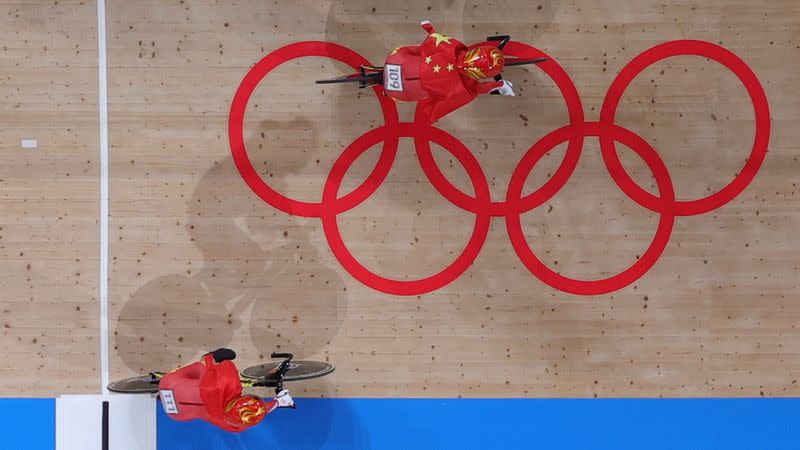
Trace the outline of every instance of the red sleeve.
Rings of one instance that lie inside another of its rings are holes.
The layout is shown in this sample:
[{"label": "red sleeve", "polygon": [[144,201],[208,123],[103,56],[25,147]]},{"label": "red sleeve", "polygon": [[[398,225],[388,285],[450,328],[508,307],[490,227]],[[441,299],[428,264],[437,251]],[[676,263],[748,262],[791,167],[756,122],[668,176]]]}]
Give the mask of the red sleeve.
[{"label": "red sleeve", "polygon": [[494,81],[492,82],[482,82],[478,83],[477,88],[479,94],[487,94],[492,90],[503,86],[503,81]]},{"label": "red sleeve", "polygon": [[237,397],[241,396],[242,387],[237,368],[231,361],[224,361],[217,365],[211,355],[205,355],[204,360],[207,369],[200,382],[200,395],[202,399],[210,421],[216,425],[228,431],[242,431],[244,430],[232,427],[225,422],[223,414],[228,402]]},{"label": "red sleeve", "polygon": [[464,44],[452,37],[435,36],[431,35],[421,45],[422,50],[420,68],[420,83],[429,96],[418,104],[421,110],[431,123],[472,101],[478,94],[476,90],[476,81],[462,76],[456,68],[461,55],[467,48]]}]

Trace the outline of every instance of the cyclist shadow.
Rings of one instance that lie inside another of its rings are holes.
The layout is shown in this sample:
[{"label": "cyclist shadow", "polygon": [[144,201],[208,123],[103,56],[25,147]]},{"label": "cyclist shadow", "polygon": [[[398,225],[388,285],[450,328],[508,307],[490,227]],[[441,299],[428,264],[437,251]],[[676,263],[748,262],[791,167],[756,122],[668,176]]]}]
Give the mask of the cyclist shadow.
[{"label": "cyclist shadow", "polygon": [[[213,164],[201,178],[187,208],[186,231],[202,256],[197,272],[189,260],[186,272],[165,275],[148,282],[137,290],[122,307],[114,335],[116,352],[125,365],[137,372],[169,369],[194,360],[201,354],[213,348],[230,346],[246,326],[259,360],[268,359],[272,351],[292,352],[298,359],[321,352],[337,333],[343,321],[347,299],[343,280],[322,258],[313,234],[314,224],[274,209],[254,194],[243,181],[230,156]],[[302,118],[288,123],[260,122],[261,128],[307,126]],[[274,176],[264,179],[279,192],[286,188],[283,178]],[[297,171],[307,163],[295,158],[282,170]],[[256,355],[243,356],[240,364],[255,363]],[[246,349],[234,345],[242,354]]]},{"label": "cyclist shadow", "polygon": [[[324,448],[346,448],[352,450],[369,450],[373,447],[366,438],[367,432],[360,427],[357,414],[349,405],[349,401],[345,399],[300,399],[298,408],[289,414],[283,414],[278,420],[285,422],[274,426],[265,427],[266,434],[264,441],[271,443],[266,448],[271,448],[283,450],[318,450]],[[286,433],[281,430],[291,429],[293,433]],[[252,449],[265,448],[253,446]]]}]

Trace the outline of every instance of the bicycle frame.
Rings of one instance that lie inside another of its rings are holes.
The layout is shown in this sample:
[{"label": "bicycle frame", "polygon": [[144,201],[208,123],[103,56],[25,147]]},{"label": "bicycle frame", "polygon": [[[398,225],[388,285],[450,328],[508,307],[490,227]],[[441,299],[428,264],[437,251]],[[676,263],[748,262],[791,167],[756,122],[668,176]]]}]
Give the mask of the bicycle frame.
[{"label": "bicycle frame", "polygon": [[[269,374],[259,379],[239,378],[243,388],[262,387],[275,387],[278,394],[283,388],[283,377],[289,369],[294,354],[288,353],[272,353],[270,358],[283,358],[284,360]],[[152,384],[158,384],[165,374],[164,372],[150,372],[151,380],[148,381]]]},{"label": "bicycle frame", "polygon": [[[277,394],[283,389],[283,378],[286,372],[289,370],[291,361],[293,358],[293,354],[289,353],[272,353],[270,358],[283,358],[284,360],[268,375],[256,380],[248,379],[241,380],[243,387],[275,387]],[[272,373],[275,377],[269,377]]]},{"label": "bicycle frame", "polygon": [[[345,76],[337,78],[325,80],[317,80],[316,84],[330,84],[354,82],[358,82],[359,89],[370,87],[383,84],[383,67],[379,66],[360,66],[358,72]],[[546,61],[546,57],[532,59],[512,58],[506,60],[506,66],[510,67],[528,64],[534,64]],[[485,42],[493,43],[497,42],[496,47],[501,50],[510,42],[511,38],[509,35],[488,36]],[[494,79],[497,81],[501,80],[503,76],[499,75]]]}]

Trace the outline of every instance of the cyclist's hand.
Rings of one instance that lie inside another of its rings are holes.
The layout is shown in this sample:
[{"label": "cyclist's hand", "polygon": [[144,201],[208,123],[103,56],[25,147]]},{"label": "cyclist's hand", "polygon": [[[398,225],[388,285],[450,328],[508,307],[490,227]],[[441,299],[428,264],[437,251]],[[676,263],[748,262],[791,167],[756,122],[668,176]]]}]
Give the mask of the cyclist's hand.
[{"label": "cyclist's hand", "polygon": [[507,80],[503,80],[503,85],[492,91],[498,91],[500,95],[509,96],[515,96],[515,93],[513,89],[513,84]]},{"label": "cyclist's hand", "polygon": [[294,407],[294,402],[288,390],[282,389],[275,398],[278,403],[278,407],[285,408],[290,408]]}]

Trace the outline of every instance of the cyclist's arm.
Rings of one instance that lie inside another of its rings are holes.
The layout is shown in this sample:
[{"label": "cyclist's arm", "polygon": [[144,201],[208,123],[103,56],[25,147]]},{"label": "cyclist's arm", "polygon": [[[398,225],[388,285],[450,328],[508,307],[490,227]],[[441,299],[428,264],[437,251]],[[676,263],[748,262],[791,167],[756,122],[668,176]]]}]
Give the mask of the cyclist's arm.
[{"label": "cyclist's arm", "polygon": [[495,89],[499,88],[503,86],[502,78],[500,81],[486,82],[482,82],[478,83],[478,94],[486,94]]}]

